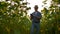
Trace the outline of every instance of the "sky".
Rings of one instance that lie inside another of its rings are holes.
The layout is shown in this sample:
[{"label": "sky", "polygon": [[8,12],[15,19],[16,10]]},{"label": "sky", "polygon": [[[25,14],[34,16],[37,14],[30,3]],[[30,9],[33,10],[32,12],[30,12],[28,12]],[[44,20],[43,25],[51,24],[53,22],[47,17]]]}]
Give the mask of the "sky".
[{"label": "sky", "polygon": [[50,5],[52,0],[47,0],[46,4],[47,3],[46,5],[42,7],[42,5],[44,5],[42,2],[45,0],[27,0],[27,2],[31,3],[27,6],[32,8],[31,9],[31,10],[28,11],[28,14],[32,14],[30,13],[34,12],[34,6],[36,5],[40,6],[39,7],[38,11],[40,11],[40,13],[43,8],[44,7],[48,8]]}]

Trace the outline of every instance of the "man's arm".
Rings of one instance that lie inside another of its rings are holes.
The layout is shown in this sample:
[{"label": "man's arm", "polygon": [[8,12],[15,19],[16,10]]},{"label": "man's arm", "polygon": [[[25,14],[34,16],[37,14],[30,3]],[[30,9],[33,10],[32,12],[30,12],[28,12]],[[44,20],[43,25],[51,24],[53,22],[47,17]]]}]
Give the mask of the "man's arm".
[{"label": "man's arm", "polygon": [[30,14],[30,18],[32,21],[33,16],[34,15]]},{"label": "man's arm", "polygon": [[34,16],[38,19],[41,19],[42,16],[41,13],[38,13],[38,16]]},{"label": "man's arm", "polygon": [[40,19],[42,18],[42,17],[41,13],[39,13],[39,17],[36,17]]},{"label": "man's arm", "polygon": [[35,17],[39,19],[42,17],[38,16],[40,17]]}]

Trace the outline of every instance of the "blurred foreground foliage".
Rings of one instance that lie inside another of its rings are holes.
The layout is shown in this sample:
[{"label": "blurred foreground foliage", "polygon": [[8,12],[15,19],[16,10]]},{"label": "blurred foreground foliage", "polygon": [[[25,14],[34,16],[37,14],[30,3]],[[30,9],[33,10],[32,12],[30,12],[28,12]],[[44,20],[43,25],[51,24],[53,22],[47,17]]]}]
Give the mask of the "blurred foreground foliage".
[{"label": "blurred foreground foliage", "polygon": [[[27,2],[22,2],[22,0],[15,0],[10,1],[10,4],[8,1],[10,0],[8,0],[0,2],[0,34],[30,34],[30,33],[31,22],[28,15],[27,14],[27,10],[31,9],[29,8],[31,7],[27,7]],[[48,9],[44,7],[44,9],[40,12],[42,13],[42,17],[40,25],[40,34],[59,34],[60,32],[60,7],[56,6],[54,6],[54,4],[50,4],[52,5],[49,7],[49,11]],[[60,1],[58,1],[52,0],[55,1],[53,2],[57,4],[60,3]],[[20,1],[23,3],[21,5]],[[12,4],[13,3],[15,4]]]}]

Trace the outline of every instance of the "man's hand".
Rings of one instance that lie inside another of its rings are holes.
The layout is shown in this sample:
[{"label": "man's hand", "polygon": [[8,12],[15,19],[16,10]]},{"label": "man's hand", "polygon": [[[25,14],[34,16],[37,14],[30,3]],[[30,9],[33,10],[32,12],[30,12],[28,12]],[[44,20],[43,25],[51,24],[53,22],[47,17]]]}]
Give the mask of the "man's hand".
[{"label": "man's hand", "polygon": [[30,13],[30,19],[34,18],[33,17],[32,13],[31,15]]}]

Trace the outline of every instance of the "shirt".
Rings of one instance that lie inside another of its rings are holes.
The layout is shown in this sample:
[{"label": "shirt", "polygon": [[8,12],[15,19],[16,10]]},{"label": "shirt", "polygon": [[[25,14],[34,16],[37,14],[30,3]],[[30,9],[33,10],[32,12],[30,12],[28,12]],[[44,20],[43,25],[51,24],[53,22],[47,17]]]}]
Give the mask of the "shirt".
[{"label": "shirt", "polygon": [[42,16],[40,12],[36,11],[31,14],[33,15],[32,22],[39,23],[40,21],[41,20],[36,17],[40,17],[41,19]]}]

